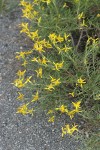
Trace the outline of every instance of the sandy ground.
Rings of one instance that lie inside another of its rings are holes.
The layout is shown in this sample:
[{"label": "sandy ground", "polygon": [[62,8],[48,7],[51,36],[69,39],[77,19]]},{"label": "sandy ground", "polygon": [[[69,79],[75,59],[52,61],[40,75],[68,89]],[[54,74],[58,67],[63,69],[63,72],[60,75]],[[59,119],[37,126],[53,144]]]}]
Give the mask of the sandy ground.
[{"label": "sandy ground", "polygon": [[16,109],[20,104],[21,103],[16,100],[17,94],[17,89],[11,84],[15,78],[16,72],[20,65],[15,59],[15,52],[20,51],[23,47],[23,49],[28,47],[28,46],[25,42],[23,37],[19,34],[18,24],[21,22],[20,11],[18,10],[19,11],[14,11],[7,16],[0,16],[0,83],[0,135],[0,150],[79,150],[80,148],[79,149],[80,142],[79,142],[72,138],[68,136],[64,136],[66,137],[64,138],[61,137],[61,130],[62,118],[60,119],[59,117],[59,122],[54,124],[47,123],[47,119],[44,113],[42,113],[32,117],[30,116],[23,116],[19,114],[16,114]]}]

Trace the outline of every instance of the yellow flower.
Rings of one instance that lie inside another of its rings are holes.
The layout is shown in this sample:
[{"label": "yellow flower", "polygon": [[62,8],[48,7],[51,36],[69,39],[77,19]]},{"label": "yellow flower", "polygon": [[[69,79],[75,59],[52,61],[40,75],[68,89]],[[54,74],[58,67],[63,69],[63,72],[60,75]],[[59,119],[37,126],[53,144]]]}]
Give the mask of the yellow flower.
[{"label": "yellow flower", "polygon": [[75,93],[73,92],[69,93],[69,95],[72,95],[70,96],[75,97]]},{"label": "yellow flower", "polygon": [[56,41],[60,43],[64,41],[64,38],[59,35],[57,36],[56,37]]},{"label": "yellow flower", "polygon": [[55,33],[52,33],[48,36],[49,38],[52,42],[53,43],[55,44],[56,42],[56,37],[57,37]]},{"label": "yellow flower", "polygon": [[88,27],[86,24],[84,18],[82,22],[80,25],[80,29],[82,29],[82,27]]},{"label": "yellow flower", "polygon": [[19,96],[18,95],[17,99],[23,100],[24,96],[22,93],[18,92]]},{"label": "yellow flower", "polygon": [[37,29],[36,31],[32,32],[30,32],[30,37],[33,41],[34,40],[39,38],[38,31]]},{"label": "yellow flower", "polygon": [[17,58],[19,60],[21,58],[23,58],[24,60],[25,56],[25,52],[20,51],[22,52],[17,52],[15,53],[19,54],[14,57]]},{"label": "yellow flower", "polygon": [[28,63],[25,59],[24,62],[23,61],[22,66],[26,67],[26,66]]},{"label": "yellow flower", "polygon": [[29,26],[28,28],[28,23],[26,23],[22,22],[20,25],[21,29],[22,28],[20,32],[21,33],[25,33],[29,35],[30,35]]},{"label": "yellow flower", "polygon": [[51,0],[41,0],[42,2],[46,2],[47,4],[47,5],[51,3]]},{"label": "yellow flower", "polygon": [[33,51],[31,50],[24,52],[26,56],[27,55],[32,54]]},{"label": "yellow flower", "polygon": [[38,90],[34,96],[33,95],[33,100],[30,101],[33,102],[34,102],[38,100],[39,99],[39,95]]},{"label": "yellow flower", "polygon": [[69,124],[67,124],[63,127],[62,128],[62,137],[65,137],[63,136],[67,134],[72,135],[75,131],[79,131],[78,130],[77,126],[79,125],[74,125],[76,124],[72,125],[72,126],[71,128]]},{"label": "yellow flower", "polygon": [[97,14],[97,17],[100,17],[100,14]]},{"label": "yellow flower", "polygon": [[48,48],[52,48],[52,45],[48,42],[50,41],[46,41],[44,45],[44,47]]},{"label": "yellow flower", "polygon": [[39,70],[35,70],[37,74],[37,78],[38,77],[42,78],[42,68],[37,69]]},{"label": "yellow flower", "polygon": [[63,66],[63,62],[59,63],[54,63],[53,61],[54,66],[53,70],[55,70],[59,71]]},{"label": "yellow flower", "polygon": [[44,52],[46,51],[43,50],[43,46],[41,44],[35,43],[34,46],[34,50],[38,51],[39,53]]},{"label": "yellow flower", "polygon": [[64,38],[59,35],[58,36],[54,33],[52,33],[48,36],[49,38],[52,42],[54,44],[58,42],[59,43],[63,42],[64,40]]},{"label": "yellow flower", "polygon": [[64,38],[67,42],[68,40],[68,39],[70,36],[70,34],[66,35],[68,34],[64,33]]},{"label": "yellow flower", "polygon": [[37,15],[38,14],[34,13],[32,4],[28,2],[22,1],[20,3],[21,7],[22,5],[23,7],[22,11],[23,15],[22,17],[27,17],[25,18],[30,19],[35,18],[33,17]]},{"label": "yellow flower", "polygon": [[33,83],[29,80],[31,80],[32,76],[31,76],[27,78],[25,82],[25,84],[29,83]]},{"label": "yellow flower", "polygon": [[73,124],[72,129],[69,125],[70,124],[65,125],[65,127],[67,131],[68,134],[72,135],[74,131],[78,131],[77,126],[79,125],[74,125]]},{"label": "yellow flower", "polygon": [[55,109],[55,110],[59,110],[61,113],[68,113],[68,110],[66,106],[62,105],[60,107],[56,108]]},{"label": "yellow flower", "polygon": [[73,110],[67,112],[69,113],[67,113],[71,120],[73,118],[77,111],[75,110],[77,109],[73,109]]},{"label": "yellow flower", "polygon": [[28,107],[26,107],[30,104],[28,103],[26,104],[21,105],[23,106],[18,107],[17,112],[15,113],[19,113],[23,115],[30,114],[34,115],[33,114],[33,109],[28,109]]},{"label": "yellow flower", "polygon": [[16,87],[21,88],[25,86],[24,82],[23,84],[23,79],[18,79],[14,80],[14,83],[13,83]]},{"label": "yellow flower", "polygon": [[83,84],[87,83],[85,81],[85,79],[83,79],[80,77],[77,81],[76,85],[79,85],[82,89],[83,85]]},{"label": "yellow flower", "polygon": [[18,72],[16,73],[19,77],[19,78],[24,76],[24,75],[26,71],[25,69],[24,71],[18,70]]},{"label": "yellow flower", "polygon": [[66,3],[64,3],[63,8],[68,7]]},{"label": "yellow flower", "polygon": [[61,82],[60,83],[60,78],[58,79],[54,78],[51,76],[50,75],[51,79],[51,84],[53,84],[55,86],[59,85]]},{"label": "yellow flower", "polygon": [[81,101],[76,101],[78,102],[72,102],[72,103],[76,110],[78,110],[82,107],[80,107]]},{"label": "yellow flower", "polygon": [[35,57],[33,57],[31,61],[36,62],[38,62],[38,59]]},{"label": "yellow flower", "polygon": [[54,111],[51,109],[50,109],[47,114],[52,114]]},{"label": "yellow flower", "polygon": [[53,116],[49,118],[48,122],[54,122],[55,118],[55,116]]},{"label": "yellow flower", "polygon": [[62,129],[62,137],[65,137],[63,136],[67,134],[67,132],[64,127],[60,128]]},{"label": "yellow flower", "polygon": [[51,83],[50,85],[47,85],[47,87],[45,89],[49,91],[51,91],[55,88],[54,87]]},{"label": "yellow flower", "polygon": [[84,18],[84,16],[83,12],[79,14],[78,17],[79,20]]},{"label": "yellow flower", "polygon": [[43,58],[38,60],[38,62],[42,64],[47,65],[47,62],[50,62],[45,58],[47,57],[43,57]]},{"label": "yellow flower", "polygon": [[94,98],[96,100],[100,100],[100,94],[96,94]]},{"label": "yellow flower", "polygon": [[71,47],[67,47],[66,44],[63,48],[57,47],[57,48],[59,52],[59,54],[62,52],[67,52],[72,49]]}]

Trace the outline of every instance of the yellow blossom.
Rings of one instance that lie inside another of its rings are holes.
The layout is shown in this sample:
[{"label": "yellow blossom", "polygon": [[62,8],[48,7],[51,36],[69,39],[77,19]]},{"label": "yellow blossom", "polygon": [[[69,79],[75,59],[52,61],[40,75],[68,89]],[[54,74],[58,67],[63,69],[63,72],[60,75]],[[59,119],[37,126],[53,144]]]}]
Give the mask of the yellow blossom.
[{"label": "yellow blossom", "polygon": [[35,43],[33,48],[35,48],[33,49],[39,52],[39,53],[44,52],[46,51],[43,50],[43,46],[41,44]]},{"label": "yellow blossom", "polygon": [[19,97],[18,95],[17,99],[23,100],[24,96],[24,94],[23,94],[19,92],[18,91]]},{"label": "yellow blossom", "polygon": [[21,105],[23,106],[18,107],[17,112],[15,113],[19,113],[23,115],[30,114],[34,115],[33,114],[33,109],[28,109],[28,107],[29,103],[25,104]]},{"label": "yellow blossom", "polygon": [[75,93],[73,92],[69,93],[69,95],[72,95],[70,96],[75,97]]},{"label": "yellow blossom", "polygon": [[72,103],[76,110],[78,110],[82,107],[80,107],[81,101],[76,101],[78,102],[72,102]]},{"label": "yellow blossom", "polygon": [[42,64],[47,65],[47,62],[49,62],[46,58],[46,57],[41,58],[43,59],[38,59],[38,62]]},{"label": "yellow blossom", "polygon": [[48,61],[44,56],[41,61],[41,63],[46,65]]},{"label": "yellow blossom", "polygon": [[25,69],[24,71],[18,70],[18,72],[16,73],[19,77],[19,78],[23,77],[26,71]]},{"label": "yellow blossom", "polygon": [[62,137],[65,137],[63,136],[67,134],[67,132],[64,127],[60,128],[62,129]]},{"label": "yellow blossom", "polygon": [[34,102],[38,100],[39,99],[39,95],[38,90],[35,95],[34,95],[32,100],[30,101],[33,102]]},{"label": "yellow blossom", "polygon": [[68,111],[67,107],[64,105],[59,106],[61,107],[55,108],[55,110],[58,110],[62,113],[67,113]]},{"label": "yellow blossom", "polygon": [[55,44],[56,42],[56,37],[57,37],[55,33],[52,33],[48,36],[51,41]]},{"label": "yellow blossom", "polygon": [[56,41],[60,43],[64,41],[64,38],[59,35],[57,36],[56,37]]},{"label": "yellow blossom", "polygon": [[37,74],[37,78],[38,77],[42,78],[42,68],[37,69],[39,70],[35,70]]},{"label": "yellow blossom", "polygon": [[63,136],[67,134],[72,135],[75,131],[79,131],[78,130],[77,126],[79,125],[74,125],[76,124],[72,125],[72,126],[71,128],[69,124],[67,124],[63,127],[62,128],[62,137],[65,137]]},{"label": "yellow blossom", "polygon": [[26,34],[30,35],[29,26],[28,28],[28,23],[22,22],[20,25],[21,29],[22,28],[20,32],[21,33],[28,33]]},{"label": "yellow blossom", "polygon": [[52,114],[54,111],[51,109],[50,109],[47,114]]},{"label": "yellow blossom", "polygon": [[23,53],[26,55],[32,54],[32,52],[34,51],[30,50]]},{"label": "yellow blossom", "polygon": [[75,110],[77,109],[73,109],[73,110],[67,112],[67,113],[71,120],[73,118],[77,111]]},{"label": "yellow blossom", "polygon": [[79,20],[84,18],[84,16],[83,12],[79,14],[78,13],[78,18]]},{"label": "yellow blossom", "polygon": [[68,134],[72,135],[74,131],[78,131],[77,126],[79,125],[74,125],[73,124],[72,129],[69,125],[70,124],[65,125],[65,127],[67,131]]},{"label": "yellow blossom", "polygon": [[15,52],[19,55],[17,55],[14,57],[18,59],[23,58],[24,60],[25,56],[25,52],[21,52],[23,51],[19,52]]},{"label": "yellow blossom", "polygon": [[26,66],[28,63],[25,59],[24,62],[23,61],[22,66],[26,67]]},{"label": "yellow blossom", "polygon": [[58,42],[59,43],[63,42],[64,40],[64,38],[60,36],[60,33],[58,36],[54,33],[52,33],[48,36],[49,38],[52,42],[54,44]]},{"label": "yellow blossom", "polygon": [[70,34],[66,35],[68,34],[64,33],[64,39],[67,41],[70,36]]},{"label": "yellow blossom", "polygon": [[79,85],[82,89],[83,85],[83,84],[87,83],[85,81],[85,79],[83,79],[80,77],[77,81],[76,85]]},{"label": "yellow blossom", "polygon": [[13,83],[16,87],[21,88],[25,86],[24,82],[23,84],[23,79],[18,79],[14,80],[14,83]]},{"label": "yellow blossom", "polygon": [[61,82],[60,83],[60,78],[58,79],[54,78],[51,76],[50,75],[51,79],[51,84],[53,84],[55,86],[59,85]]},{"label": "yellow blossom", "polygon": [[100,17],[100,14],[97,14],[97,17]]},{"label": "yellow blossom", "polygon": [[49,91],[51,91],[55,88],[54,87],[51,83],[50,85],[47,85],[47,87],[45,89]]},{"label": "yellow blossom", "polygon": [[63,8],[68,7],[66,3],[64,3]]},{"label": "yellow blossom", "polygon": [[20,5],[23,6],[22,10],[23,16],[21,17],[24,17],[28,19],[31,19],[38,14],[34,13],[32,3],[27,2],[23,1],[22,2],[21,0]]},{"label": "yellow blossom", "polygon": [[59,63],[54,63],[53,61],[54,66],[53,70],[55,70],[59,71],[63,66],[63,62]]},{"label": "yellow blossom", "polygon": [[52,45],[48,42],[50,41],[46,41],[44,44],[44,47],[48,48],[52,48]]},{"label": "yellow blossom", "polygon": [[96,100],[100,100],[100,94],[96,94],[94,98]]},{"label": "yellow blossom", "polygon": [[59,52],[59,54],[62,52],[67,52],[73,48],[69,47],[66,46],[66,45],[62,48],[61,48],[57,46],[57,48]]},{"label": "yellow blossom", "polygon": [[49,118],[48,122],[54,122],[55,118],[55,116],[53,116]]},{"label": "yellow blossom", "polygon": [[33,57],[31,61],[36,62],[38,62],[38,59],[35,57]]},{"label": "yellow blossom", "polygon": [[46,2],[47,4],[47,5],[51,3],[51,0],[41,0],[41,2]]},{"label": "yellow blossom", "polygon": [[38,31],[37,29],[36,31],[32,32],[30,32],[30,37],[33,41],[34,40],[39,38]]},{"label": "yellow blossom", "polygon": [[80,29],[82,29],[82,27],[88,27],[86,24],[84,18],[82,22],[80,25]]},{"label": "yellow blossom", "polygon": [[25,84],[29,83],[33,83],[29,80],[31,80],[32,76],[30,76],[26,79]]}]

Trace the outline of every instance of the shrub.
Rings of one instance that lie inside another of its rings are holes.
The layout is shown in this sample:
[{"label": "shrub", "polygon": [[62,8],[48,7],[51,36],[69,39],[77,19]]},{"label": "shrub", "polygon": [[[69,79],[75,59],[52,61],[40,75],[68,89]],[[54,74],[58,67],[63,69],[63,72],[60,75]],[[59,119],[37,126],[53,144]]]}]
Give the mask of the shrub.
[{"label": "shrub", "polygon": [[[22,66],[23,66],[22,70],[18,70],[17,74],[18,78],[14,80],[14,85],[19,88],[19,91],[17,99],[23,100],[23,104],[18,108],[17,113],[20,113],[24,115],[29,114],[34,114],[34,111],[38,111],[40,109],[46,110],[48,117],[49,115],[48,122],[54,122],[57,115],[61,114],[65,114],[72,120],[72,124],[65,124],[62,128],[62,137],[66,134],[72,135],[76,131],[80,131],[84,128],[87,132],[91,133],[92,129],[95,133],[94,126],[98,129],[99,119],[99,102],[100,98],[99,87],[100,76],[99,72],[100,40],[99,42],[100,32],[100,26],[99,22],[100,16],[100,1],[96,0],[81,0],[83,1],[77,0],[33,0],[35,1],[27,0],[21,0],[20,3],[23,13],[22,17],[27,18],[26,21],[20,24],[21,31],[19,32],[25,34],[33,43],[31,50],[17,52],[16,59],[20,60]],[[27,92],[23,95],[22,91],[23,88],[29,92],[30,97],[27,97]],[[72,119],[76,117],[80,116],[77,124]],[[85,124],[83,126],[79,121],[80,119],[85,120]],[[91,128],[87,129],[85,128],[89,125]],[[80,130],[78,128],[79,125]]]}]

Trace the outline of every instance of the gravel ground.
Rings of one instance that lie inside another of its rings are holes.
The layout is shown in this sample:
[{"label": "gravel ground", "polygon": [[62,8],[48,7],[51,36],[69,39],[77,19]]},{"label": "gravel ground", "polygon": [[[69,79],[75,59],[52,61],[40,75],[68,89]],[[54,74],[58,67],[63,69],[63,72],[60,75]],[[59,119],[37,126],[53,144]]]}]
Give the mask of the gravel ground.
[{"label": "gravel ground", "polygon": [[16,109],[20,103],[16,99],[17,94],[17,90],[11,83],[13,82],[17,70],[20,65],[18,64],[20,63],[15,60],[15,52],[16,52],[23,48],[28,48],[28,44],[25,44],[25,42],[24,38],[20,35],[19,34],[18,24],[21,22],[20,11],[14,11],[7,16],[0,16],[0,83],[1,81],[0,88],[0,150],[79,150],[79,148],[80,142],[76,141],[72,138],[67,136],[64,138],[61,137],[61,129],[60,129],[62,122],[62,118],[59,118],[59,122],[55,123],[56,124],[51,124],[47,122],[47,119],[44,113],[42,113],[32,117],[30,116],[21,116],[20,114],[16,114]]}]

